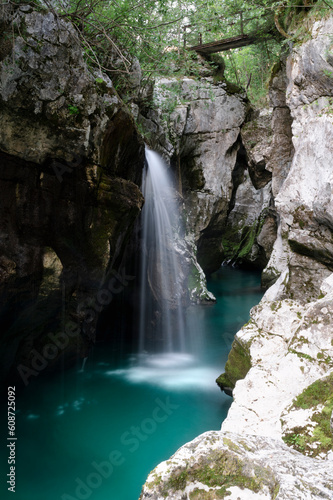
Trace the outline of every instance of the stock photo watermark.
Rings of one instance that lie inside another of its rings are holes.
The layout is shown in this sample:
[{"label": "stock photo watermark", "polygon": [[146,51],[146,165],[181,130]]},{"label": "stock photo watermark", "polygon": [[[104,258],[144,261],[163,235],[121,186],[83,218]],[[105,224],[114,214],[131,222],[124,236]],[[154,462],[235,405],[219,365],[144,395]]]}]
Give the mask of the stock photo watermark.
[{"label": "stock photo watermark", "polygon": [[79,156],[74,155],[73,161],[69,161],[65,164],[57,161],[53,161],[52,163],[52,167],[58,181],[61,183],[63,182],[63,178],[64,174],[69,173],[71,173],[82,164],[83,159]]},{"label": "stock photo watermark", "polygon": [[[104,481],[110,478],[117,468],[126,462],[126,454],[118,449],[113,449],[109,454],[106,460],[99,462],[91,461],[91,472],[84,478],[77,477],[74,482],[74,490],[72,494],[67,493],[61,494],[61,500],[86,500],[102,485]],[[119,444],[130,453],[135,453],[139,448],[141,443],[147,441],[147,439],[155,433],[159,425],[165,422],[180,406],[170,402],[170,397],[166,397],[165,402],[158,398],[154,400],[156,405],[151,413],[151,416],[143,419],[138,426],[132,426],[120,435]]]},{"label": "stock photo watermark", "polygon": [[[81,329],[79,325],[73,321],[67,321],[63,331],[48,334],[49,343],[44,346],[41,352],[37,351],[34,347],[31,351],[32,358],[29,366],[22,364],[17,365],[18,372],[26,387],[28,385],[30,377],[37,376],[48,366],[49,362],[53,360],[68,346],[71,337],[76,337],[81,333]],[[129,283],[129,281],[134,280],[136,276],[127,275],[125,269],[122,269],[119,274],[117,271],[111,271],[113,276],[104,288],[100,289],[92,300],[87,299],[77,307],[77,313],[83,318],[83,322],[87,324],[91,323],[102,310],[112,302],[114,295],[121,293]]]},{"label": "stock photo watermark", "polygon": [[8,457],[7,461],[9,469],[7,476],[8,491],[15,493],[16,483],[16,444],[17,438],[15,434],[16,432],[16,413],[15,415],[16,407],[16,390],[15,386],[8,386],[8,397],[7,401],[8,411],[8,435],[7,439]]}]

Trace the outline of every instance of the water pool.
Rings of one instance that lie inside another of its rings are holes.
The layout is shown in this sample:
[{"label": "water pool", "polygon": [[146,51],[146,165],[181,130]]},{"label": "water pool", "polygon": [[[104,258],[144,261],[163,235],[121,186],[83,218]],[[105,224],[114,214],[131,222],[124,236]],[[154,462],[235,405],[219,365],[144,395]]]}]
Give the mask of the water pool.
[{"label": "water pool", "polygon": [[[100,343],[86,363],[84,371],[73,369],[52,377],[36,377],[18,397],[16,421],[16,500],[137,500],[147,475],[159,462],[168,458],[183,444],[205,431],[219,429],[233,400],[220,391],[214,381],[223,370],[234,334],[248,320],[250,308],[259,302],[263,293],[260,289],[260,277],[259,273],[223,267],[209,279],[209,288],[217,298],[216,305],[192,307],[188,312],[188,335],[193,336],[193,354],[145,356],[139,360],[135,354],[129,352],[120,363],[113,349]],[[13,498],[2,481],[0,498]],[[2,448],[2,470],[7,471],[5,444]]]}]

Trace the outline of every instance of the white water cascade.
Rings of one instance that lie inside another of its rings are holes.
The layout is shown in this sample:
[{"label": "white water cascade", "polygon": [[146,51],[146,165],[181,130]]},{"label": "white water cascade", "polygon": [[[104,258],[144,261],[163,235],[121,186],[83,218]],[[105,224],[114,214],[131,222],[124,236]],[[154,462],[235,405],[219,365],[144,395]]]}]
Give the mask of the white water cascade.
[{"label": "white water cascade", "polygon": [[142,190],[145,200],[141,218],[142,230],[141,273],[140,297],[139,350],[142,353],[146,352],[165,353],[185,352],[186,348],[185,337],[185,311],[184,298],[186,291],[184,287],[184,262],[180,262],[180,256],[176,249],[178,236],[181,231],[180,217],[177,200],[177,193],[173,186],[172,179],[162,158],[155,152],[146,147],[146,167],[143,175]]}]

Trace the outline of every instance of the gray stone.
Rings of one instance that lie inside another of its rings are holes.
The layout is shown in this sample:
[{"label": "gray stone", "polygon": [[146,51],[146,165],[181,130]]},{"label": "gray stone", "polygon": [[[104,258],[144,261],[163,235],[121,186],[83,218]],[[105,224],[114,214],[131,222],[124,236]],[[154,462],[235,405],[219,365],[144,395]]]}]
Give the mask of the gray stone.
[{"label": "gray stone", "polygon": [[284,57],[276,69],[271,81],[269,94],[271,106],[273,107],[272,120],[271,126],[273,131],[270,153],[266,168],[272,172],[272,192],[274,197],[276,197],[288,174],[294,154],[294,149],[292,141],[292,132],[291,128],[292,120],[289,109],[286,102],[286,90],[288,82],[286,71],[286,65]]},{"label": "gray stone", "polygon": [[289,448],[281,440],[250,435],[246,433],[241,435],[231,432],[210,431],[203,434],[180,448],[169,460],[158,465],[150,474],[142,490],[140,500],[160,500],[167,498],[178,500],[209,498],[214,499],[224,498],[233,500],[242,499],[268,499],[289,500],[293,498],[301,500],[312,499],[331,499],[333,492],[333,463],[308,458]]},{"label": "gray stone", "polygon": [[[265,168],[269,146],[270,130],[268,124],[269,117],[263,117],[261,127],[253,126],[260,138],[256,154],[254,150],[248,165],[240,136],[240,127],[244,122],[247,111],[247,105],[243,94],[229,95],[223,83],[213,84],[212,78],[202,78],[200,82],[190,78],[162,78],[157,80],[154,91],[154,98],[157,108],[140,117],[140,122],[149,136],[153,146],[175,167],[184,198],[187,215],[186,229],[192,235],[197,248],[197,258],[205,272],[209,273],[219,268],[223,260],[231,258],[222,241],[224,237],[228,238],[231,227],[232,239],[238,241],[242,238],[242,230],[250,232],[252,244],[248,245],[246,252],[247,257],[239,261],[263,268],[267,263],[273,243],[265,242],[266,250],[254,240],[263,226],[264,210],[270,202],[269,187],[264,189],[272,176]],[[250,148],[252,134],[244,132]],[[237,252],[233,250],[232,255],[237,260],[239,251],[244,251],[244,246]],[[250,178],[244,173],[249,165]],[[254,237],[251,231],[256,224]],[[238,224],[243,219],[241,231]],[[249,215],[252,211],[256,216]]]},{"label": "gray stone", "polygon": [[259,113],[257,117],[249,121],[242,126],[241,133],[242,141],[246,151],[248,166],[252,182],[256,189],[260,189],[266,186],[272,179],[272,175],[270,171],[266,170],[266,165],[272,154],[271,147],[272,136],[271,119],[271,112],[269,109],[267,113]]}]

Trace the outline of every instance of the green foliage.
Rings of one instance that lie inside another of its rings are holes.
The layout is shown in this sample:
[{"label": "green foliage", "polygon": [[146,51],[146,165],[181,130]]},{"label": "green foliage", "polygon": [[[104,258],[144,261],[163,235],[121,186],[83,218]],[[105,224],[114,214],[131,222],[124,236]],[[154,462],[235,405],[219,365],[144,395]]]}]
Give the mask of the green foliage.
[{"label": "green foliage", "polygon": [[79,110],[77,106],[71,105],[69,105],[68,108],[69,113],[72,115],[77,115],[79,114]]},{"label": "green foliage", "polygon": [[303,452],[305,448],[305,441],[304,436],[298,433],[292,432],[294,433],[289,433],[284,436],[283,439],[285,443],[299,451]]},{"label": "green foliage", "polygon": [[257,44],[227,52],[225,59],[226,63],[225,75],[228,80],[235,83],[240,86],[247,89],[248,94],[251,101],[255,106],[265,106],[267,103],[268,85],[272,67],[279,60],[281,52],[281,44],[274,38],[269,40],[264,40]]},{"label": "green foliage", "polygon": [[292,409],[312,409],[314,412],[311,418],[311,425],[307,425],[303,427],[295,427],[288,433],[283,436],[284,441],[290,446],[305,454],[313,457],[317,456],[321,453],[326,453],[332,448],[333,442],[333,438],[330,427],[330,419],[333,408],[333,375],[332,373],[325,378],[318,380],[305,389],[293,402]]},{"label": "green foliage", "polygon": [[256,36],[257,42],[254,46],[234,50],[224,55],[222,62],[212,61],[216,82],[222,80],[224,76],[235,86],[247,88],[251,100],[258,105],[265,104],[270,68],[279,57],[283,39],[280,32],[286,33],[296,18],[307,14],[312,9],[320,13],[330,11],[332,0],[253,0],[249,1],[239,0],[145,0],[139,2],[135,0],[44,0],[39,2],[62,17],[71,21],[76,28],[82,43],[86,60],[90,66],[108,74],[119,91],[130,86],[131,68],[133,57],[138,58],[143,71],[143,81],[148,83],[154,74],[167,75],[174,74],[201,77],[202,63],[195,52],[185,51],[185,42],[187,47],[197,43],[200,37],[203,43],[235,36],[244,33]]}]

